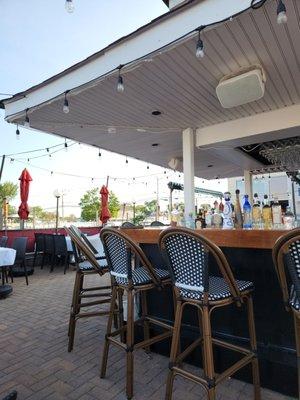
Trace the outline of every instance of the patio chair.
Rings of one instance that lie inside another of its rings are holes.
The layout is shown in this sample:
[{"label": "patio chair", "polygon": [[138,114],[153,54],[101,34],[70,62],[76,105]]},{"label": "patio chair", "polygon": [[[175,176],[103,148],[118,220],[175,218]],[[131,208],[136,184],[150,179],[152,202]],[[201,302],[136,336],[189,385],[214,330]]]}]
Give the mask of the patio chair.
[{"label": "patio chair", "polygon": [[143,227],[144,226],[136,225],[128,221],[126,221],[122,223],[121,228],[128,229],[142,229]]},{"label": "patio chair", "polygon": [[280,237],[275,244],[272,252],[274,265],[282,292],[284,306],[288,312],[292,312],[294,320],[296,344],[297,361],[298,371],[298,396],[300,400],[300,228],[293,229]]},{"label": "patio chair", "polygon": [[51,267],[50,267],[51,269],[53,264],[54,266],[54,241],[53,234],[44,234],[44,249],[41,266],[41,268],[42,270],[45,264],[45,263],[49,263]]},{"label": "patio chair", "polygon": [[[205,388],[209,400],[215,400],[217,385],[248,364],[252,364],[252,369],[255,400],[260,400],[259,370],[258,366],[256,337],[254,321],[252,297],[253,287],[252,282],[235,280],[230,267],[221,249],[209,240],[191,230],[184,228],[169,228],[161,233],[159,239],[159,247],[166,260],[171,275],[177,303],[169,366],[166,391],[166,400],[171,400],[174,377],[178,375],[201,385]],[[212,338],[211,318],[212,312],[217,308],[228,306],[235,304],[240,307],[243,302],[247,307],[250,341],[250,348],[233,345],[225,341]],[[183,313],[187,305],[196,308],[198,315],[201,335],[181,353],[179,352],[180,334]],[[213,344],[243,354],[241,359],[223,372],[216,376],[214,364]],[[185,370],[182,364],[183,360],[198,346],[202,346],[204,377],[199,376]],[[219,268],[222,278],[209,275],[209,255],[214,258]]]},{"label": "patio chair", "polygon": [[16,400],[17,398],[17,391],[13,390],[15,391],[13,391],[4,397],[2,400]]},{"label": "patio chair", "polygon": [[[108,320],[102,359],[101,378],[105,378],[107,365],[109,349],[110,344],[114,345],[126,351],[126,394],[128,399],[131,399],[133,395],[133,355],[135,350],[143,348],[148,352],[150,345],[166,339],[172,336],[172,326],[169,325],[148,315],[147,306],[147,291],[154,289],[160,289],[165,286],[171,284],[168,271],[161,269],[157,269],[152,266],[141,248],[126,235],[119,230],[111,228],[103,228],[100,234],[104,247],[112,280],[112,294],[110,312]],[[144,331],[144,340],[135,344],[134,336],[135,324],[142,323]],[[141,317],[138,321],[134,321],[134,299],[135,295],[141,297]],[[119,320],[119,330],[112,331],[112,323],[115,312],[115,303],[118,302]],[[150,338],[149,324],[157,325],[165,329],[165,331]],[[124,325],[123,316],[123,294],[125,290],[127,297],[127,314],[126,325]],[[120,341],[116,339],[116,335],[120,335]],[[132,262],[132,258],[136,260],[135,266]],[[124,341],[124,334],[126,331],[126,341]]]},{"label": "patio chair", "polygon": [[28,274],[26,262],[26,254],[27,242],[28,238],[26,237],[18,237],[14,239],[11,247],[16,250],[16,256],[14,266],[10,267],[10,271],[13,282],[13,275],[15,268],[22,269],[24,272],[26,283],[27,286],[29,284],[28,279]]},{"label": "patio chair", "polygon": [[[81,318],[107,315],[110,313],[104,310],[96,311],[84,311],[84,308],[109,303],[111,299],[111,286],[100,286],[84,287],[84,278],[91,275],[97,275],[101,278],[108,270],[106,260],[97,260],[94,255],[83,241],[81,237],[80,238],[69,228],[65,227],[66,231],[71,238],[74,252],[74,256],[76,267],[76,273],[71,307],[70,314],[68,334],[69,338],[68,347],[68,351],[71,352],[74,345],[75,330],[77,320]],[[89,300],[93,299],[94,298],[97,300],[83,302],[84,299]],[[115,317],[115,319],[115,325],[117,322]]]},{"label": "patio chair", "polygon": [[[33,259],[33,267],[34,269],[37,257],[44,256],[45,242],[45,237],[44,233],[34,233],[35,239],[35,249]],[[42,269],[42,265],[41,263],[41,267]]]},{"label": "patio chair", "polygon": [[54,245],[51,265],[50,272],[53,272],[55,263],[59,263],[59,262],[63,263],[64,267],[64,274],[65,274],[70,262],[70,257],[73,253],[68,251],[67,246],[66,239],[64,235],[53,235],[53,245]]},{"label": "patio chair", "polygon": [[7,236],[1,236],[0,239],[0,247],[5,247],[7,246],[8,238]]}]

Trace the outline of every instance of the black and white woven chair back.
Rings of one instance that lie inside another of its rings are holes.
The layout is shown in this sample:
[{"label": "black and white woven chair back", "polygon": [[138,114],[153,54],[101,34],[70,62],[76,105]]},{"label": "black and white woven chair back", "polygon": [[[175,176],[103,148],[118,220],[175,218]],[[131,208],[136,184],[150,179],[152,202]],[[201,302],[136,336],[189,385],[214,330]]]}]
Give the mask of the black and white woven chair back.
[{"label": "black and white woven chair back", "polygon": [[132,275],[131,255],[132,255],[130,250],[126,244],[126,242],[123,238],[111,231],[107,232],[104,228],[101,233],[101,237],[103,244],[111,275],[118,278],[131,279]]},{"label": "black and white woven chair back", "polygon": [[164,241],[165,255],[167,259],[173,283],[178,289],[189,290],[200,292],[208,292],[208,253],[202,243],[194,237],[181,233],[175,233],[165,237]]},{"label": "black and white woven chair back", "polygon": [[289,243],[289,250],[284,256],[284,262],[289,274],[291,284],[289,289],[290,297],[290,305],[297,310],[300,310],[300,240],[299,238]]}]

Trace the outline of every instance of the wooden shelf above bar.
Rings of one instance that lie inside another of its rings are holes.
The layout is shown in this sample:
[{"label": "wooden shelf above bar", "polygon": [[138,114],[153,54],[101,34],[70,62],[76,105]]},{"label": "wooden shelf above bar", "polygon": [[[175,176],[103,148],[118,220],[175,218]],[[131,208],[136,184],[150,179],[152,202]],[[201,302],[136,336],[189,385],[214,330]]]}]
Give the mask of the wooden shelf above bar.
[{"label": "wooden shelf above bar", "polygon": [[[204,229],[195,231],[211,240],[220,247],[241,248],[268,249],[272,249],[277,239],[282,235],[288,231],[284,230],[242,230],[240,229],[236,230],[208,229]],[[143,229],[123,229],[121,230],[138,243],[149,244],[154,244],[158,242],[159,235],[162,229],[160,228],[147,228]]]}]

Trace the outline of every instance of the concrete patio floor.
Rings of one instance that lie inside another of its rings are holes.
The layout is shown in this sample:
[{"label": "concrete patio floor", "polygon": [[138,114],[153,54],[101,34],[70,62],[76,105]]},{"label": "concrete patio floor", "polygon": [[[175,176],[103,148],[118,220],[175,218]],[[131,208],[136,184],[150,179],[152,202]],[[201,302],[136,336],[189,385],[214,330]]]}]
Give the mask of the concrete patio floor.
[{"label": "concrete patio floor", "polygon": [[[65,276],[60,268],[50,274],[47,268],[42,271],[37,268],[27,288],[24,278],[15,278],[13,285],[13,294],[0,302],[0,399],[12,389],[18,390],[18,400],[26,399],[31,400],[78,400],[118,400],[125,399],[125,361],[124,352],[112,347],[109,358],[107,379],[99,379],[99,365],[107,317],[98,317],[80,320],[77,326],[74,349],[72,353],[67,353],[67,334],[69,311],[75,273],[69,270]],[[166,377],[168,369],[168,358],[155,354],[148,356],[142,351],[137,351],[135,358],[135,367],[134,400],[164,399]],[[218,400],[240,400],[253,399],[252,386],[237,380],[231,379],[218,388]],[[175,382],[173,400],[195,400],[206,399],[205,393],[200,386],[179,378]],[[286,400],[291,398],[266,390],[262,390],[262,400]]]}]

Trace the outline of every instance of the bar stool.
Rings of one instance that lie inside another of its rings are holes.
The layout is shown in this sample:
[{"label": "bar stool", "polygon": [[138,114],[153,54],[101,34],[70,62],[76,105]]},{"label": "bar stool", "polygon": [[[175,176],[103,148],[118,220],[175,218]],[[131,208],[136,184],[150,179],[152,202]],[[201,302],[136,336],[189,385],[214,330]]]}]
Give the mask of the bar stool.
[{"label": "bar stool", "polygon": [[[209,240],[189,229],[183,228],[169,228],[161,233],[159,239],[159,246],[167,262],[171,276],[177,301],[174,329],[171,350],[165,400],[171,400],[173,383],[176,374],[201,385],[206,389],[209,400],[214,400],[216,396],[216,386],[221,382],[248,364],[252,363],[252,368],[255,400],[260,400],[260,388],[258,362],[256,352],[257,348],[252,299],[253,284],[251,282],[235,280],[229,265],[221,249]],[[212,337],[211,322],[211,315],[214,310],[234,303],[238,306],[245,302],[247,306],[250,340],[250,349],[234,345]],[[198,314],[200,331],[202,331],[202,336],[197,339],[182,352],[179,352],[181,322],[184,309],[188,305],[196,307]],[[213,344],[238,352],[244,355],[239,361],[217,376],[214,367]],[[204,376],[203,378],[185,370],[182,365],[182,361],[200,344],[202,349]],[[210,276],[208,258],[209,254],[214,258],[223,277]]]},{"label": "bar stool", "polygon": [[[104,378],[106,373],[109,348],[111,343],[126,351],[126,394],[128,399],[132,399],[133,393],[133,354],[134,350],[142,348],[149,350],[150,345],[172,336],[172,328],[171,326],[148,315],[146,293],[150,290],[156,288],[160,289],[167,285],[171,284],[168,271],[161,269],[153,268],[141,248],[126,235],[118,230],[111,228],[104,228],[100,233],[108,263],[109,270],[112,278],[112,295],[110,313],[108,320],[103,353],[101,372],[101,378]],[[135,344],[134,335],[135,324],[141,322],[144,329],[144,340]],[[112,332],[112,321],[115,304],[118,298],[119,321],[120,329]],[[141,298],[141,318],[134,322],[134,298],[139,294]],[[167,330],[162,333],[158,334],[150,338],[149,324],[157,325]],[[122,301],[124,290],[127,295],[127,321],[125,325],[123,319]],[[126,342],[123,340],[126,332]],[[120,334],[120,340],[115,339]]]},{"label": "bar stool", "polygon": [[283,296],[283,300],[286,310],[293,313],[295,330],[298,376],[298,396],[300,400],[300,229],[296,228],[281,236],[275,243],[272,254],[273,256],[273,260]]},{"label": "bar stool", "polygon": [[[79,318],[109,315],[109,311],[92,311],[84,312],[83,308],[110,303],[111,299],[111,286],[96,286],[84,288],[84,278],[91,275],[97,275],[101,277],[108,272],[107,264],[105,259],[97,260],[94,255],[86,245],[81,238],[76,235],[71,229],[65,227],[66,233],[71,237],[76,267],[76,273],[71,307],[70,314],[68,334],[69,338],[68,347],[69,352],[73,351],[76,323]],[[96,300],[82,302],[83,299],[92,299],[96,297]],[[104,298],[99,300],[99,297]]]}]

